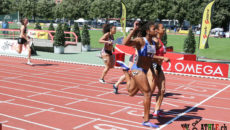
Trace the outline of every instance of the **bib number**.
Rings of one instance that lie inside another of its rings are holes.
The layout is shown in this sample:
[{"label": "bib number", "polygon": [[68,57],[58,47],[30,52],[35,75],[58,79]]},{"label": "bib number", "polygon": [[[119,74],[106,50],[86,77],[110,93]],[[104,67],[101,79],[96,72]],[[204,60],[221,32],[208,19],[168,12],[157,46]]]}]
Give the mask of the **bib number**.
[{"label": "bib number", "polygon": [[156,50],[155,45],[149,45],[148,44],[147,49],[148,56],[152,56],[151,57],[156,53]]}]

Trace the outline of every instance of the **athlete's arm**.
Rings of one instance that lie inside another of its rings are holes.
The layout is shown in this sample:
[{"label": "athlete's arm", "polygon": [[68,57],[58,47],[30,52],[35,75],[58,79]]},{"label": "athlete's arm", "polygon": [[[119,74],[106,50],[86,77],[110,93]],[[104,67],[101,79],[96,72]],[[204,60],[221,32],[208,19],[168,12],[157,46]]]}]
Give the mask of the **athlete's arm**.
[{"label": "athlete's arm", "polygon": [[135,46],[133,47],[140,45],[140,38],[138,38],[132,39],[132,37],[138,29],[139,28],[138,23],[138,22],[137,20],[134,24],[134,28],[133,31],[131,31],[127,37],[123,39],[123,40],[122,44],[128,46]]},{"label": "athlete's arm", "polygon": [[109,31],[108,33],[106,33],[99,39],[99,43],[108,44],[112,44],[112,41],[105,40],[108,39],[109,35]]}]

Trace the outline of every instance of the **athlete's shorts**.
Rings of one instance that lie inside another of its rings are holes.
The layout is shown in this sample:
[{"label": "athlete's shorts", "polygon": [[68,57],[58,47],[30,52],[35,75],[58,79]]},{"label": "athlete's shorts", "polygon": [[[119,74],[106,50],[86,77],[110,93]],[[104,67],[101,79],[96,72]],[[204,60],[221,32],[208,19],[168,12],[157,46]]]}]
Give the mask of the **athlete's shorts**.
[{"label": "athlete's shorts", "polygon": [[27,40],[23,38],[18,38],[18,44],[23,44],[27,43]]}]

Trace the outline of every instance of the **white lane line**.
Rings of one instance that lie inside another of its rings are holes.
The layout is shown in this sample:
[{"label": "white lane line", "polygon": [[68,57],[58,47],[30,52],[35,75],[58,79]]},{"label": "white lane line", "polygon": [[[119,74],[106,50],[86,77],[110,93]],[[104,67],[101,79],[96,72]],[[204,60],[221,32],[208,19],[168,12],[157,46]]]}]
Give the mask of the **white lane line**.
[{"label": "white lane line", "polygon": [[50,109],[45,109],[41,111],[35,112],[30,114],[24,115],[24,117],[28,117],[34,115],[44,112],[49,111],[55,108],[48,108]]},{"label": "white lane line", "polygon": [[[94,101],[84,100],[87,102],[96,103],[100,104],[113,106],[120,107],[125,107],[127,106],[113,104],[101,102]],[[80,99],[74,98],[65,96],[61,96],[50,94],[44,94],[46,95],[55,97],[67,99],[76,100],[82,100]],[[0,86],[0,87],[8,89],[16,90],[19,91],[26,92],[37,93],[32,91],[26,90],[17,89],[6,87],[4,87]],[[137,109],[139,108],[136,108],[140,106],[136,105],[135,108],[132,109]],[[126,104],[129,105],[135,105],[133,104]],[[90,98],[89,96],[88,98]],[[5,103],[4,101],[3,103]]]},{"label": "white lane line", "polygon": [[140,125],[140,123],[138,122],[128,120],[115,117],[113,117],[105,115],[92,112],[90,112],[86,111],[73,108],[63,106],[49,103],[41,101],[34,100],[21,97],[8,94],[2,93],[0,93],[2,95],[13,97],[19,99],[30,101],[34,102],[48,105],[61,108],[65,109],[70,110],[76,111],[89,114],[91,115],[104,117],[106,118],[113,119],[121,121],[123,121],[131,123]]},{"label": "white lane line", "polygon": [[0,101],[0,103],[5,103],[10,102],[16,100],[14,99],[9,99],[11,100]]},{"label": "white lane line", "polygon": [[182,116],[191,111],[200,105],[204,103],[214,97],[218,94],[227,89],[230,87],[230,85],[227,86],[221,90],[210,96],[199,103],[189,109],[184,112],[179,114],[179,115],[167,122],[159,128],[157,129],[161,129],[167,126],[168,125]]},{"label": "white lane line", "polygon": [[81,85],[76,85],[78,86],[68,87],[61,89],[59,90],[65,90],[73,88],[77,88]]},{"label": "white lane line", "polygon": [[99,96],[101,96],[113,93],[112,91],[108,92],[106,92],[95,96],[101,97]]},{"label": "white lane line", "polygon": [[4,121],[0,121],[1,125],[2,124],[9,122],[6,120]]},{"label": "white lane line", "polygon": [[22,128],[21,128],[8,125],[4,124],[2,124],[2,126],[7,128],[11,128],[15,130],[27,130]]},{"label": "white lane line", "polygon": [[165,101],[162,103],[165,104],[170,105],[174,107],[178,107],[180,106],[169,103]]},{"label": "white lane line", "polygon": [[80,125],[73,128],[73,129],[77,129],[81,127],[85,126],[91,123],[95,122],[102,119],[99,118],[97,119],[95,119],[86,123]]},{"label": "white lane line", "polygon": [[71,105],[79,102],[86,101],[89,99],[87,98],[85,99],[83,99],[72,102],[65,104],[66,105]]},{"label": "white lane line", "polygon": [[[74,114],[62,112],[53,110],[48,111],[51,112],[59,114],[66,115],[74,117],[78,117],[86,119],[94,120],[96,118],[86,116],[82,116]],[[105,120],[101,119],[101,121],[108,123],[118,124],[128,126],[139,128],[146,129],[146,127],[143,127],[139,125],[133,125],[125,123],[115,122],[113,121],[112,123],[111,120]],[[20,104],[12,103],[7,102],[7,104],[11,104],[12,105],[24,107],[29,108],[40,110],[46,110],[41,108],[30,106]]]},{"label": "white lane line", "polygon": [[[212,121],[212,122],[220,122],[220,123],[230,124],[230,122],[227,122],[227,121],[222,121],[222,120],[215,120],[216,119],[204,118],[202,117],[202,120],[208,120],[208,121]],[[167,111],[167,110],[164,113],[166,113],[167,116],[169,114],[169,115],[176,115],[179,114],[179,112],[171,111],[170,110]],[[193,115],[190,116],[188,115],[188,116],[187,115],[184,115],[184,117],[187,117],[187,118],[198,119],[197,117],[193,117]],[[199,119],[200,119],[200,118]]]},{"label": "white lane line", "polygon": [[61,130],[61,129],[50,126],[38,123],[30,121],[23,119],[12,116],[0,113],[1,116],[3,116],[17,120],[21,121],[32,124],[40,126],[51,129],[57,130]]},{"label": "white lane line", "polygon": [[124,111],[131,108],[132,107],[126,107],[124,108],[114,112],[110,113],[112,115],[122,111]]},{"label": "white lane line", "polygon": [[32,97],[45,94],[51,93],[51,91],[47,91],[49,92],[44,92],[31,95],[27,96],[28,97]]}]

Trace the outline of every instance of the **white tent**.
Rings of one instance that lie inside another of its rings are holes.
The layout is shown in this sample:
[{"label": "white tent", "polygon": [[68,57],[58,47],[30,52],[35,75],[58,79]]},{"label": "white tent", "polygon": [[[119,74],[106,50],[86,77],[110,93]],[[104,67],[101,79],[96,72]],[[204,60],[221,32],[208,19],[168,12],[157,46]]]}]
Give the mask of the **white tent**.
[{"label": "white tent", "polygon": [[210,31],[212,32],[223,32],[223,28],[215,28]]},{"label": "white tent", "polygon": [[84,23],[89,21],[82,19],[84,18],[81,18],[77,20],[74,20],[74,22],[79,22]]}]

